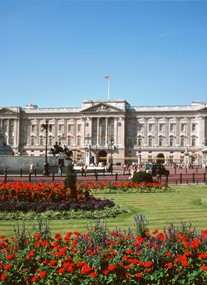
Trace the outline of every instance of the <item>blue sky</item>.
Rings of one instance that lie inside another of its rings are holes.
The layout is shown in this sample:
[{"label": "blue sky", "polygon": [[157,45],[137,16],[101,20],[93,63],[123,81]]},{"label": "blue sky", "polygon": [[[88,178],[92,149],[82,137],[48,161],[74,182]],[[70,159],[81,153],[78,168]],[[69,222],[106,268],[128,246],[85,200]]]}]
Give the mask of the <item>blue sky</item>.
[{"label": "blue sky", "polygon": [[207,102],[207,1],[152,1],[138,1],[98,0],[94,1],[64,0],[0,0],[0,7],[0,106],[19,106],[23,107],[31,103],[43,107],[75,107],[81,106],[83,100],[104,100],[108,98],[108,81],[103,77],[110,74],[110,99],[125,99],[133,106],[183,105],[187,105],[196,100]]}]

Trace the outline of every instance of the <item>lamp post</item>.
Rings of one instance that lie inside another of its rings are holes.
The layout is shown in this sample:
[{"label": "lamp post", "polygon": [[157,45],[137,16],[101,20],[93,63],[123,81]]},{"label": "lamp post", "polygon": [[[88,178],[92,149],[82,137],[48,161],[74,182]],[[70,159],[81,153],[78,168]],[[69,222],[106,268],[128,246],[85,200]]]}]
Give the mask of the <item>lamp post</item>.
[{"label": "lamp post", "polygon": [[110,140],[111,151],[110,166],[110,171],[112,175],[113,172],[113,149],[112,148],[114,141],[114,140],[112,136]]},{"label": "lamp post", "polygon": [[186,147],[184,153],[184,159],[185,167],[187,168],[189,164],[190,160],[189,162],[189,154],[188,147]]},{"label": "lamp post", "polygon": [[45,159],[44,172],[43,174],[47,176],[49,176],[49,166],[47,158],[47,153],[48,137],[48,129],[50,130],[52,129],[52,125],[49,124],[47,118],[45,122],[45,123],[41,125],[42,130],[45,130],[46,134],[45,152]]},{"label": "lamp post", "polygon": [[95,156],[95,164],[97,167],[99,162],[98,155],[98,146],[96,145],[94,150]]},{"label": "lamp post", "polygon": [[203,169],[207,169],[207,139],[206,137],[202,145],[202,167]]},{"label": "lamp post", "polygon": [[138,167],[141,167],[141,147],[139,147],[138,156]]}]

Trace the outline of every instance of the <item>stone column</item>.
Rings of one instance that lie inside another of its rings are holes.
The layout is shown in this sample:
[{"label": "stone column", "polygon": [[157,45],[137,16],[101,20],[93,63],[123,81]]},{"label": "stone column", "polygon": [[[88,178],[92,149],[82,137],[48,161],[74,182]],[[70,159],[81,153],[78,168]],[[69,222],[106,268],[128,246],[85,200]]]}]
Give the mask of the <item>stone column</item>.
[{"label": "stone column", "polygon": [[100,118],[97,118],[97,145],[100,145]]},{"label": "stone column", "polygon": [[117,145],[118,143],[118,118],[114,118],[114,144]]},{"label": "stone column", "polygon": [[19,147],[19,143],[20,137],[19,133],[20,135],[19,123],[19,119],[15,119],[17,120],[14,120],[14,147]]},{"label": "stone column", "polygon": [[148,118],[143,118],[144,124],[144,146],[147,146],[148,144],[148,134],[147,136],[148,132]]},{"label": "stone column", "polygon": [[154,146],[158,146],[159,145],[158,140],[159,139],[158,136],[158,118],[155,117],[155,141]]},{"label": "stone column", "polygon": [[187,145],[189,145],[190,147],[191,143],[191,119],[190,118],[186,118],[187,120]]},{"label": "stone column", "polygon": [[180,144],[180,118],[176,117],[176,145],[179,146]]},{"label": "stone column", "polygon": [[76,135],[77,131],[76,133],[77,125],[77,120],[75,117],[73,120],[73,145],[77,146],[77,137]]},{"label": "stone column", "polygon": [[205,118],[204,116],[200,116],[198,119],[199,121],[198,128],[199,126],[198,139],[199,137],[198,145],[201,146],[203,142],[204,142],[206,137],[205,128]]},{"label": "stone column", "polygon": [[108,123],[109,118],[108,117],[104,120],[106,120],[105,129],[105,145],[107,145],[109,140],[108,137],[109,133],[108,135],[108,126],[109,128]]},{"label": "stone column", "polygon": [[40,125],[40,121],[38,118],[36,121],[36,145],[39,145],[39,137]]},{"label": "stone column", "polygon": [[165,145],[168,146],[169,146],[169,118],[166,117],[165,120],[165,139],[166,137]]}]

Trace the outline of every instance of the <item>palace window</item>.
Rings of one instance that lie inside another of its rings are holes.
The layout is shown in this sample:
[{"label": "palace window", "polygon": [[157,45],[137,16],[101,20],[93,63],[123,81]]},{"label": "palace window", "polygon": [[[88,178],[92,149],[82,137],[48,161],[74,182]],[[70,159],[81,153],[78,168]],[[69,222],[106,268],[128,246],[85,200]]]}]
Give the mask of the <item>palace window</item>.
[{"label": "palace window", "polygon": [[151,148],[153,145],[153,139],[150,137],[148,141],[148,144]]},{"label": "palace window", "polygon": [[159,137],[159,146],[163,146],[163,137]]},{"label": "palace window", "polygon": [[32,125],[31,129],[33,133],[34,131],[35,133],[35,125]]},{"label": "palace window", "polygon": [[33,137],[31,137],[31,145],[34,146],[35,144],[35,138]]},{"label": "palace window", "polygon": [[140,138],[138,138],[138,146],[142,146],[142,139]]},{"label": "palace window", "polygon": [[186,131],[186,124],[185,123],[181,123],[181,131],[184,132]]},{"label": "palace window", "polygon": [[197,124],[192,124],[192,131],[195,132],[197,128]]},{"label": "palace window", "polygon": [[60,124],[59,126],[58,124],[58,128],[59,132],[62,132],[63,130],[63,125]]},{"label": "palace window", "polygon": [[175,128],[175,124],[174,123],[170,123],[170,131],[173,132],[174,132]]},{"label": "palace window", "polygon": [[78,124],[77,127],[77,131],[80,132],[81,130],[81,124]]},{"label": "palace window", "polygon": [[170,145],[171,147],[174,146],[174,138],[172,137],[170,137]]},{"label": "palace window", "polygon": [[67,142],[69,147],[70,146],[72,145],[72,139],[70,138],[69,137]]},{"label": "palace window", "polygon": [[49,145],[52,146],[53,144],[53,138],[51,137],[49,137]]},{"label": "palace window", "polygon": [[43,146],[44,142],[44,141],[43,137],[40,137],[40,145]]},{"label": "palace window", "polygon": [[160,123],[162,124],[159,124],[159,131],[162,132],[164,131],[164,124]]},{"label": "palace window", "polygon": [[192,146],[195,147],[196,145],[196,138],[192,138]]},{"label": "palace window", "polygon": [[139,132],[143,130],[143,124],[138,124],[137,128],[137,132],[138,130]]},{"label": "palace window", "polygon": [[153,124],[150,123],[149,126],[149,132],[152,132],[153,130]]},{"label": "palace window", "polygon": [[68,132],[72,132],[73,125],[71,124],[69,124],[68,127]]},{"label": "palace window", "polygon": [[78,138],[77,141],[77,145],[80,146],[81,144],[81,138]]},{"label": "palace window", "polygon": [[184,147],[185,145],[185,138],[182,137],[180,143],[181,147]]}]

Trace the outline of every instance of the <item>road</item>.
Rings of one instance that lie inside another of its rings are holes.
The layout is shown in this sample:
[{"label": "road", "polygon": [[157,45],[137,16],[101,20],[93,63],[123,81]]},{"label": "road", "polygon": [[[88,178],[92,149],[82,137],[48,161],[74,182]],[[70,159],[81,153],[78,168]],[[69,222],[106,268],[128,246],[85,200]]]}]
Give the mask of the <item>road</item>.
[{"label": "road", "polygon": [[[206,169],[197,168],[191,169],[185,169],[165,167],[171,172],[167,180],[163,175],[161,182],[169,184],[192,184],[207,183],[207,174]],[[81,172],[77,174],[77,183],[87,182],[91,182],[91,181],[95,182],[110,181],[108,182],[117,181],[128,181],[130,178],[130,169],[124,172],[122,166],[115,166],[113,170],[113,174],[107,173],[103,174],[102,172],[95,175],[92,173],[87,173],[85,177]],[[5,178],[5,175],[0,175],[0,181],[6,182],[15,181],[32,181],[30,182],[45,181],[49,182],[54,181],[64,181],[65,177],[65,173],[62,174],[62,176],[57,174],[51,174],[47,177],[43,175],[32,175],[26,174],[21,174],[14,175],[8,174]],[[156,177],[154,177],[154,181],[156,181]],[[139,169],[144,170],[145,169]]]}]

